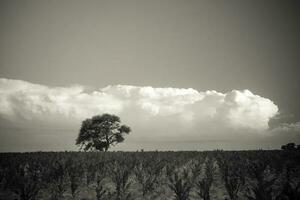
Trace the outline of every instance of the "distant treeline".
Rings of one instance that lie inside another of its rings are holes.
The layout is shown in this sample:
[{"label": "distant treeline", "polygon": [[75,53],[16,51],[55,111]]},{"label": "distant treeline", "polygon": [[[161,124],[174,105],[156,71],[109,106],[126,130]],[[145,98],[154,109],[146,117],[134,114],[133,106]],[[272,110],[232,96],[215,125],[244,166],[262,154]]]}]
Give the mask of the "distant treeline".
[{"label": "distant treeline", "polygon": [[295,143],[289,143],[285,145],[282,145],[281,148],[283,150],[300,150],[300,145],[296,145]]}]

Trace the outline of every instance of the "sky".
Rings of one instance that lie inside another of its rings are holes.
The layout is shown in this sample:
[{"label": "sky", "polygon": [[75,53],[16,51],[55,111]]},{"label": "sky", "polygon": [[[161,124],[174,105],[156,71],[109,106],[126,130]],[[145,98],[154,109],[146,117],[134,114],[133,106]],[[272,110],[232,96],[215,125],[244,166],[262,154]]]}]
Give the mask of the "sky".
[{"label": "sky", "polygon": [[110,150],[134,151],[139,149],[152,150],[199,150],[224,149],[275,149],[288,142],[300,143],[300,94],[299,90],[300,38],[300,2],[291,0],[266,2],[258,0],[248,1],[231,0],[183,1],[172,0],[158,1],[131,0],[121,1],[94,1],[64,0],[60,1],[0,0],[0,151],[52,151],[77,150],[75,142],[82,120],[99,114],[110,113],[120,116],[123,123],[128,125],[133,129],[123,142]]}]

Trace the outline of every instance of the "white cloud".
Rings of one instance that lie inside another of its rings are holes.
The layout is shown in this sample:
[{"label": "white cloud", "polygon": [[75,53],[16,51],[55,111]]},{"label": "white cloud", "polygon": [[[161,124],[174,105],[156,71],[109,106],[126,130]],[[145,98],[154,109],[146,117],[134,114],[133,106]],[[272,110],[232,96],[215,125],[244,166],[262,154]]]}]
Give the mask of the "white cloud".
[{"label": "white cloud", "polygon": [[81,86],[59,87],[54,87],[52,88],[45,86],[17,80],[0,79],[0,95],[1,93],[0,102],[1,107],[0,110],[0,114],[3,118],[14,120],[18,117],[22,119],[32,120],[37,119],[41,120],[70,119],[81,119],[97,113],[110,112],[117,113],[122,110],[122,102],[118,100],[111,95],[108,95],[100,91],[95,91],[88,93],[84,92],[85,88]]},{"label": "white cloud", "polygon": [[193,89],[163,88],[143,87],[122,85],[110,86],[91,91],[82,86],[58,87],[51,87],[40,85],[18,80],[11,80],[2,78],[0,81],[0,116],[11,121],[33,121],[58,123],[61,121],[74,121],[79,122],[84,119],[97,114],[108,113],[113,113],[121,116],[122,121],[130,124],[134,130],[139,130],[135,133],[141,137],[159,134],[164,134],[170,136],[187,135],[188,130],[199,136],[204,133],[197,133],[198,130],[203,129],[219,131],[229,130],[235,132],[248,130],[256,132],[262,132],[268,129],[268,121],[278,113],[278,108],[271,100],[254,94],[247,90],[240,91],[236,90],[225,93],[220,93],[212,90],[203,92]]}]

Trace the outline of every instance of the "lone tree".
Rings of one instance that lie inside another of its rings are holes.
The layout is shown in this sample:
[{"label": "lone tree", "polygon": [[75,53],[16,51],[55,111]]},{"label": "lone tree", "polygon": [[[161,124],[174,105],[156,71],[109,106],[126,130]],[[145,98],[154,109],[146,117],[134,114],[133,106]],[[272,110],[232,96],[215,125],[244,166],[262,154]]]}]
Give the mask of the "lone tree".
[{"label": "lone tree", "polygon": [[76,140],[76,145],[80,145],[80,148],[86,151],[90,150],[107,151],[110,146],[124,141],[124,135],[130,133],[131,131],[130,127],[121,124],[120,118],[118,116],[109,114],[104,114],[102,115],[98,115],[87,119],[83,121],[80,130],[79,134]]}]

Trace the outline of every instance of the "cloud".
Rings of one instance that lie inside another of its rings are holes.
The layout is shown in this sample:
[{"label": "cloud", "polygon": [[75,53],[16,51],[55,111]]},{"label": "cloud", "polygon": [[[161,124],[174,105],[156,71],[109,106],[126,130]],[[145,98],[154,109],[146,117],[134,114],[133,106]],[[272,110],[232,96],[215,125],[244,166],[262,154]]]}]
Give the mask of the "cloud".
[{"label": "cloud", "polygon": [[272,134],[280,134],[284,133],[293,134],[300,134],[300,122],[297,122],[293,123],[282,123],[278,125],[278,126],[274,128],[269,131]]},{"label": "cloud", "polygon": [[138,122],[146,128],[149,123],[158,119],[163,123],[175,123],[171,125],[185,124],[192,127],[197,124],[207,124],[211,123],[217,126],[223,126],[234,130],[241,129],[249,129],[259,131],[268,130],[268,121],[278,113],[278,108],[271,100],[254,94],[247,90],[240,91],[234,90],[227,93],[220,93],[212,90],[203,92],[192,89],[142,87],[125,85],[108,86],[104,88],[96,89],[92,91],[83,86],[78,85],[66,87],[50,87],[19,80],[3,79],[0,79],[0,117],[13,121],[23,120],[28,121],[36,120],[44,122],[60,120],[80,120],[97,114],[108,113],[113,113]]},{"label": "cloud", "polygon": [[100,91],[94,91],[89,93],[85,92],[85,88],[82,86],[58,87],[49,87],[18,80],[0,79],[0,113],[1,117],[11,120],[29,120],[50,121],[54,121],[58,119],[70,120],[75,119],[81,119],[89,116],[95,114],[107,112],[117,113],[122,110],[122,102],[113,96]]}]

